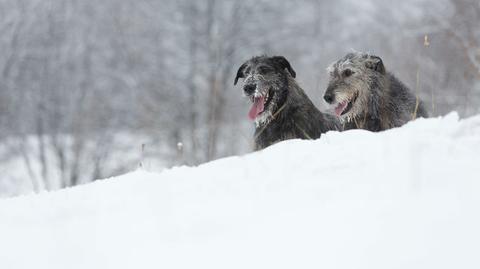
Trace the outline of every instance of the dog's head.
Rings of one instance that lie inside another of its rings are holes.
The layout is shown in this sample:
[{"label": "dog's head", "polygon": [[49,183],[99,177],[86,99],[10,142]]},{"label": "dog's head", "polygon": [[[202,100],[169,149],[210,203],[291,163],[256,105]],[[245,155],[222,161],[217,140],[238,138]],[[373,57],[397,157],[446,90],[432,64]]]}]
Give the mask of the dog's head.
[{"label": "dog's head", "polygon": [[255,121],[258,125],[267,123],[273,116],[278,109],[282,107],[286,100],[288,93],[288,76],[295,78],[296,74],[288,61],[282,56],[266,57],[268,56],[259,56],[251,59],[242,64],[238,70],[233,84],[236,85],[239,78],[244,78],[243,92],[245,96],[249,98],[252,103],[252,106],[248,114],[250,119]]},{"label": "dog's head", "polygon": [[348,54],[339,60],[331,64],[327,69],[330,76],[328,87],[324,95],[324,99],[331,107],[336,115],[343,121],[349,121],[364,112],[368,105],[368,101],[373,93],[372,91],[377,89],[374,84],[378,82],[379,77],[383,77],[386,72],[382,61],[380,57],[363,53],[354,52]]}]

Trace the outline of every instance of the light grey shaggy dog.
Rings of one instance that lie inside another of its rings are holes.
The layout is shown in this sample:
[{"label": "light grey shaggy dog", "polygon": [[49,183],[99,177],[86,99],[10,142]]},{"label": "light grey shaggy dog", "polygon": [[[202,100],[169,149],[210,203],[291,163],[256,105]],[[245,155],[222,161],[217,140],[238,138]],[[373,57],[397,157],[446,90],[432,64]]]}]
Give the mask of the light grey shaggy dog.
[{"label": "light grey shaggy dog", "polygon": [[234,83],[235,86],[240,78],[244,78],[244,82],[243,91],[245,96],[249,98],[252,104],[249,114],[249,118],[255,122],[254,149],[259,150],[280,141],[297,138],[304,139],[312,139],[319,138],[321,134],[331,130],[340,130],[339,121],[334,116],[321,113],[313,104],[302,89],[295,80],[296,73],[293,69],[288,61],[282,56],[266,57],[268,56],[258,56],[251,59],[242,64],[238,70]]},{"label": "light grey shaggy dog", "polygon": [[392,74],[386,71],[382,60],[380,57],[363,53],[356,52],[348,54],[339,60],[331,64],[327,69],[330,76],[328,87],[324,95],[325,102],[329,103],[334,112],[339,118],[343,125],[344,129],[366,129],[372,131],[379,131],[400,126],[415,118],[428,116],[423,103],[401,82]]}]

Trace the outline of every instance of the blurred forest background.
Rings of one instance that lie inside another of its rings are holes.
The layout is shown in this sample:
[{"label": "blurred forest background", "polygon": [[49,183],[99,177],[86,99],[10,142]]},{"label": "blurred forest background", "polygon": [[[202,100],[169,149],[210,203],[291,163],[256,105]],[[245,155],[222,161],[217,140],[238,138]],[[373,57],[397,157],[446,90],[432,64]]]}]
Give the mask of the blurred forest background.
[{"label": "blurred forest background", "polygon": [[234,72],[246,60],[258,54],[285,55],[297,72],[297,79],[320,110],[325,108],[321,97],[326,86],[326,66],[351,50],[366,51],[381,56],[387,69],[393,72],[425,101],[432,116],[443,115],[455,109],[463,118],[480,112],[480,2],[476,0],[443,0],[365,1],[343,0],[332,1],[310,0],[287,1],[259,0],[230,1],[226,0],[134,0],[0,0],[0,197],[35,191],[58,189],[133,170],[140,164],[152,170],[182,164],[196,164],[224,156],[250,152],[253,126],[247,119],[248,101],[242,97],[240,86],[233,87]]}]

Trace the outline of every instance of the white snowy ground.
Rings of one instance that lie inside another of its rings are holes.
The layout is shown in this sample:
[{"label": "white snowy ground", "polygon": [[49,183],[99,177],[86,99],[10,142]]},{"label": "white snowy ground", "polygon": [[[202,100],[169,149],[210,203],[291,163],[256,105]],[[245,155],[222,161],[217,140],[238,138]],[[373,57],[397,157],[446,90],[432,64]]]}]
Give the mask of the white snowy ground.
[{"label": "white snowy ground", "polygon": [[480,116],[460,121],[454,113],[444,118],[419,120],[400,128],[378,133],[356,130],[341,133],[331,132],[314,141],[293,140],[278,144],[258,153],[223,159],[193,168],[185,167],[171,169],[158,174],[139,171],[87,185],[60,191],[0,200],[0,268],[210,268],[415,268],[480,268]]}]

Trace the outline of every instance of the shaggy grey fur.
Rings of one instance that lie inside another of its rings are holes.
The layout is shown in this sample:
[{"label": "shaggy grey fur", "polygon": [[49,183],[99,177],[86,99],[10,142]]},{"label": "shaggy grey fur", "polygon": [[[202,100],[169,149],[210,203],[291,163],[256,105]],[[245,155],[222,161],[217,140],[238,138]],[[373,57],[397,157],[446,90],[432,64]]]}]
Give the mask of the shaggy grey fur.
[{"label": "shaggy grey fur", "polygon": [[343,124],[344,129],[354,129],[358,128],[373,131],[379,131],[400,126],[415,118],[428,116],[422,101],[417,98],[409,89],[392,74],[386,71],[382,61],[380,57],[363,53],[354,52],[348,54],[339,60],[330,65],[327,69],[330,75],[330,79],[329,84],[324,96],[325,101],[330,104],[333,110]]},{"label": "shaggy grey fur", "polygon": [[262,101],[265,105],[263,111],[254,114],[255,127],[254,146],[255,150],[259,150],[280,141],[297,138],[304,139],[312,139],[319,138],[321,134],[329,130],[339,130],[339,122],[331,115],[321,113],[314,105],[294,79],[296,74],[288,61],[282,56],[269,57],[265,56],[257,56],[245,62],[238,70],[234,83],[235,86],[239,78],[244,78],[244,84],[243,89],[244,93],[252,102],[252,110],[255,111],[256,102]]}]

